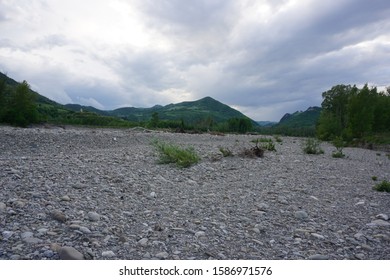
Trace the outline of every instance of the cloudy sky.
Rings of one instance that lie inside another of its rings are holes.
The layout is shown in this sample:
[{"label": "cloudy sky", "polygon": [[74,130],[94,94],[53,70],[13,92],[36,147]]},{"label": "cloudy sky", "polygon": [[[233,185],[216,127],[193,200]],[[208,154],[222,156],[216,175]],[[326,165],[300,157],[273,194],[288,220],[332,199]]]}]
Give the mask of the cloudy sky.
[{"label": "cloudy sky", "polygon": [[94,106],[101,109],[112,109],[125,106],[146,107],[199,99],[206,96],[210,96],[241,111],[253,119],[278,121],[285,113],[304,110],[313,105],[320,105],[322,100],[321,93],[338,84],[366,84],[381,87],[390,85],[390,0],[347,0],[327,1],[303,0],[95,0],[0,0],[0,71],[19,81],[27,80],[34,90],[62,104],[75,103]]}]

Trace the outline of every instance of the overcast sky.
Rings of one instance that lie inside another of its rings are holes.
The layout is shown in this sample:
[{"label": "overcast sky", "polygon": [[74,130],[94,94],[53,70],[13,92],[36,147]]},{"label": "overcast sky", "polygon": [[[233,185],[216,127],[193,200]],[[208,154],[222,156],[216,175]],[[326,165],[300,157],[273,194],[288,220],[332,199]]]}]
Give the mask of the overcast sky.
[{"label": "overcast sky", "polygon": [[146,107],[199,99],[206,96],[210,96],[239,110],[253,119],[278,121],[284,114],[306,109],[310,106],[322,104],[321,93],[338,84],[371,85],[381,87],[390,85],[390,0],[343,0],[327,1],[303,0],[81,0],[0,0],[0,71],[19,81],[26,80],[34,90],[62,104],[75,103],[94,106],[101,109],[112,109],[125,106]]}]

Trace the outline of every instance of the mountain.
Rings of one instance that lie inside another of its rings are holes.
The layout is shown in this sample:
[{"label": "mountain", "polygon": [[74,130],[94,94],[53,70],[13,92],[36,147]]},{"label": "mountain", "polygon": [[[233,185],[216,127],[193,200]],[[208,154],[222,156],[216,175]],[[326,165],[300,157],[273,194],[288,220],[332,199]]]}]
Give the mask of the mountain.
[{"label": "mountain", "polygon": [[182,120],[188,123],[195,123],[203,120],[209,118],[213,119],[216,122],[223,122],[233,118],[247,118],[244,114],[210,97],[206,97],[196,101],[188,101],[175,104],[171,104],[164,106],[159,105],[149,108],[136,108],[132,107],[120,108],[112,111],[108,111],[109,115],[119,117],[133,121],[147,121],[151,119],[153,113],[158,113],[159,119],[164,120]]},{"label": "mountain", "polygon": [[313,106],[315,107],[310,107],[305,111],[298,111],[292,114],[287,113],[284,115],[276,126],[281,126],[293,128],[310,127],[315,127],[316,124],[319,118],[319,116],[321,112],[321,108],[319,107]]},{"label": "mountain", "polygon": [[267,121],[257,121],[257,124],[261,127],[271,127],[277,124],[277,122]]}]

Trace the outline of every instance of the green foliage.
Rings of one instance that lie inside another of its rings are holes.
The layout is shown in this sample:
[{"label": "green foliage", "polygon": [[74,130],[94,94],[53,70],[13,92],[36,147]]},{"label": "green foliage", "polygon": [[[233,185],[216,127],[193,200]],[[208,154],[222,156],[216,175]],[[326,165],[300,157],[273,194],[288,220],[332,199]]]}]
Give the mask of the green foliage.
[{"label": "green foliage", "polygon": [[159,114],[157,112],[153,112],[152,115],[151,119],[149,123],[149,127],[153,128],[157,128],[159,124]]},{"label": "green foliage", "polygon": [[343,152],[343,148],[345,145],[344,141],[343,141],[342,137],[338,136],[334,138],[332,142],[336,149],[336,151],[333,151],[332,156],[332,157],[337,158],[344,158],[345,156],[345,154]]},{"label": "green foliage", "polygon": [[318,123],[316,131],[317,136],[323,140],[331,140],[337,137],[342,137],[349,142],[353,139],[364,139],[371,136],[390,132],[390,97],[389,93],[377,92],[377,87],[369,88],[367,84],[361,90],[355,86],[337,85],[330,90],[323,93],[322,111]]},{"label": "green foliage", "polygon": [[30,124],[38,122],[39,119],[35,100],[34,95],[31,94],[29,84],[24,80],[23,83],[19,84],[9,98],[8,102],[5,103],[7,107],[3,118],[5,122],[18,126],[25,127]]},{"label": "green foliage", "polygon": [[251,130],[252,130],[253,126],[252,122],[250,119],[246,118],[230,118],[228,121],[228,130],[231,132],[245,133]]},{"label": "green foliage", "polygon": [[257,147],[260,143],[260,148],[265,150],[272,151],[276,151],[275,144],[274,144],[272,139],[270,138],[260,138],[250,141],[256,144]]},{"label": "green foliage", "polygon": [[224,157],[232,157],[233,155],[233,153],[229,148],[219,147],[219,150],[223,156]]},{"label": "green foliage", "polygon": [[316,139],[312,138],[307,138],[303,147],[303,149],[304,153],[308,154],[312,154],[316,155],[319,154],[323,154],[324,152],[320,147],[320,142]]},{"label": "green foliage", "polygon": [[374,189],[380,192],[390,192],[390,182],[389,182],[385,180],[380,183],[374,186]]},{"label": "green foliage", "polygon": [[159,162],[162,164],[175,163],[179,167],[183,168],[188,167],[199,162],[200,158],[192,147],[186,148],[184,149],[180,147],[173,144],[166,143],[158,140],[156,140],[151,143],[155,147],[159,154]]},{"label": "green foliage", "polygon": [[279,137],[281,136],[275,135],[274,138],[277,143],[281,143],[284,141]]},{"label": "green foliage", "polygon": [[373,181],[377,181],[377,176],[373,176],[371,177]]}]

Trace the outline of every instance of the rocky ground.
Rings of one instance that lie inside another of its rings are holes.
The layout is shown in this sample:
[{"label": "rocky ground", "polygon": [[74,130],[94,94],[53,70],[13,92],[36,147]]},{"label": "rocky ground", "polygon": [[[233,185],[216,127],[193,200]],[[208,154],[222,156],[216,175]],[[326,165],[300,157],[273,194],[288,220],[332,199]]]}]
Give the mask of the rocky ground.
[{"label": "rocky ground", "polygon": [[[333,147],[326,143],[321,144],[325,152],[321,155],[305,155],[301,148],[304,138],[282,138],[283,143],[276,143],[277,152],[266,152],[263,158],[246,158],[236,155],[245,147],[253,146],[250,140],[260,137],[251,135],[229,135],[221,136],[206,134],[196,135],[126,130],[76,128],[36,128],[22,129],[3,126],[0,130],[0,259],[260,259],[390,259],[390,193],[383,193],[371,189],[376,183],[390,179],[390,160],[385,152],[345,147],[346,158],[338,159],[332,158]],[[156,152],[150,143],[153,138],[185,146],[193,146],[202,159],[197,165],[184,169],[171,165],[158,165]],[[218,147],[230,148],[236,156],[222,158]],[[372,176],[377,176],[378,181],[374,182]]]}]

